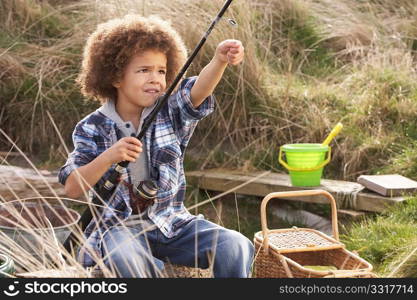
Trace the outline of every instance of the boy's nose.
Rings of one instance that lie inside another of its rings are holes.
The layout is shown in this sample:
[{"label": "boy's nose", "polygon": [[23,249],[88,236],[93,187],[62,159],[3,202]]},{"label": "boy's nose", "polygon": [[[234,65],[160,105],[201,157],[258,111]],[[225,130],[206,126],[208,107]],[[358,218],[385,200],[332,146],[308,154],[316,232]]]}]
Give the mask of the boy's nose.
[{"label": "boy's nose", "polygon": [[150,72],[149,75],[149,81],[152,82],[158,82],[158,79],[157,72]]}]

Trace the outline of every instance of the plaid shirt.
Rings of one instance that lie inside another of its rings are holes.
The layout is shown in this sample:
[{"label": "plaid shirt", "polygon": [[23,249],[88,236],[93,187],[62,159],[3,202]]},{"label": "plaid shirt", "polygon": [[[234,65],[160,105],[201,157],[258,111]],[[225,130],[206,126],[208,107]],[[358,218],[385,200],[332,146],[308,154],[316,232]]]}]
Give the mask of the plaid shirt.
[{"label": "plaid shirt", "polygon": [[[190,91],[197,77],[191,77],[183,80],[176,92],[172,94],[168,101],[157,114],[156,118],[146,133],[142,142],[146,144],[146,151],[148,156],[150,177],[158,182],[158,192],[155,204],[148,208],[148,216],[164,235],[169,238],[176,236],[184,225],[196,217],[190,214],[183,204],[186,186],[183,163],[185,149],[199,120],[211,113],[214,109],[215,103],[214,96],[209,96],[198,108],[194,108],[191,102]],[[80,121],[76,126],[73,135],[74,151],[70,153],[67,161],[58,174],[60,183],[65,184],[66,180],[72,171],[90,162],[117,142],[120,133],[115,122],[96,110]],[[104,199],[108,202],[102,212],[100,224],[97,228],[94,218],[87,227],[84,233],[87,239],[85,244],[79,252],[79,260],[85,266],[91,266],[95,264],[95,260],[102,257],[101,242],[104,233],[112,226],[116,225],[130,216],[132,212],[128,189],[125,185],[119,184],[110,200]],[[99,186],[103,184],[115,166],[114,164],[98,182],[94,188],[97,192]],[[122,180],[130,180],[130,176],[126,168],[122,174]]]}]

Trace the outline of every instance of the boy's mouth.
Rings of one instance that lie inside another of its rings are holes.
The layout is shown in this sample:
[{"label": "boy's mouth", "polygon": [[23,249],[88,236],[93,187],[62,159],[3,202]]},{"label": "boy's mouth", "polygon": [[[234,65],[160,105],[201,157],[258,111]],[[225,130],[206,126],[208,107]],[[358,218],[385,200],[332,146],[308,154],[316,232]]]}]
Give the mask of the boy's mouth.
[{"label": "boy's mouth", "polygon": [[159,93],[159,90],[158,89],[150,88],[149,89],[145,89],[144,92],[147,93],[155,94]]}]

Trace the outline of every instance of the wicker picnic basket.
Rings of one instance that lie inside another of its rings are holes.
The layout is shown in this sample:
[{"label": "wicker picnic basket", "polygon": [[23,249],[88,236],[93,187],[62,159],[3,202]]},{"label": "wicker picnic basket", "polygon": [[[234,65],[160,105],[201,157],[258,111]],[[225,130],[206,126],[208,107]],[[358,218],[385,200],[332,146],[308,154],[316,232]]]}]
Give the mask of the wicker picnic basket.
[{"label": "wicker picnic basket", "polygon": [[[264,198],[261,204],[261,219],[262,231],[255,233],[254,242],[256,251],[255,264],[255,276],[259,278],[304,278],[345,277],[356,278],[377,277],[372,271],[372,265],[357,255],[347,250],[344,245],[339,240],[336,203],[331,194],[323,190],[308,190],[304,191],[282,192],[270,193]],[[297,228],[269,230],[267,227],[266,214],[266,206],[269,200],[275,198],[308,197],[324,195],[330,202],[332,215],[332,224],[333,238],[317,230],[306,228]],[[330,268],[323,270],[316,269],[310,266],[325,266]]]}]

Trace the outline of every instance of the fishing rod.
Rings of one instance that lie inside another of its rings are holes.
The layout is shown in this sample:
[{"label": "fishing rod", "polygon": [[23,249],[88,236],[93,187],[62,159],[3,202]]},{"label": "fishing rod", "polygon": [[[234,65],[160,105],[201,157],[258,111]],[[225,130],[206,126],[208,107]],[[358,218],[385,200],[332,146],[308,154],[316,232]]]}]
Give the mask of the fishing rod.
[{"label": "fishing rod", "polygon": [[[136,137],[137,139],[142,140],[146,132],[151,125],[159,111],[166,103],[177,85],[206,41],[215,26],[220,20],[230,5],[233,0],[227,0],[214,20],[213,20],[208,29],[199,42],[177,75],[172,83],[164,94],[158,98],[155,107],[144,122],[141,130]],[[105,199],[109,199],[112,195],[116,187],[119,183],[119,179],[123,171],[128,165],[130,161],[123,161],[115,165],[114,169],[110,174],[106,182],[102,185],[94,196],[89,206],[82,214],[79,223],[82,233],[93,218],[93,209],[97,218],[98,215],[96,207]],[[76,238],[74,233],[72,231],[66,240],[65,240],[63,245],[69,253]],[[145,196],[152,196],[153,191],[155,191],[156,186],[151,186],[148,188],[145,187]],[[229,20],[230,24],[236,25],[236,22]],[[147,195],[147,191],[151,192]]]}]

